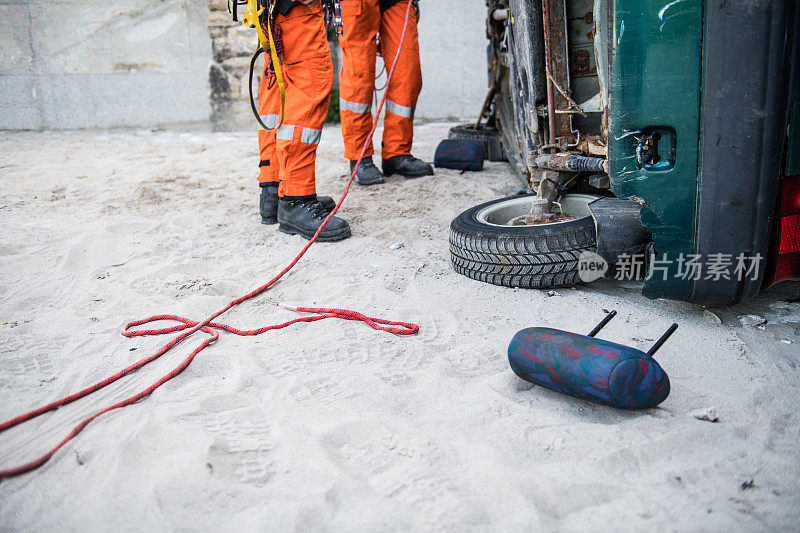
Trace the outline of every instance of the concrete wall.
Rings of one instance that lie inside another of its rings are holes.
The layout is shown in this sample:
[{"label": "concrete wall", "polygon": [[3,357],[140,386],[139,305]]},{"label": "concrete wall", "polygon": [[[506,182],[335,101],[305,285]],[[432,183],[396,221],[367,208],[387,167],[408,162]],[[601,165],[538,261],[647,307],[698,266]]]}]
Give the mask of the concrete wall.
[{"label": "concrete wall", "polygon": [[[420,0],[421,20],[419,25],[420,43],[420,53],[423,75],[423,88],[416,110],[416,117],[420,119],[458,119],[471,118],[476,119],[488,90],[486,57],[488,41],[485,36],[486,7],[482,0]],[[377,87],[385,86],[385,75],[376,82]],[[383,66],[380,58],[377,67],[380,72]]]},{"label": "concrete wall", "polygon": [[210,40],[207,28],[208,12],[205,2],[193,0],[0,0],[0,129],[61,129],[126,126],[150,126],[166,123],[208,120],[210,113],[208,94],[208,73],[211,56]]},{"label": "concrete wall", "polygon": [[[161,124],[212,119],[216,129],[254,128],[246,98],[245,70],[256,39],[252,31],[230,22],[225,0],[0,0],[0,129],[63,129],[124,126],[145,127]],[[416,117],[424,119],[471,117],[477,114],[486,91],[484,24],[485,8],[482,0],[422,0],[421,46],[424,86]]]},{"label": "concrete wall", "polygon": [[485,32],[486,6],[484,0],[421,0],[420,45],[423,74],[423,88],[416,114],[417,118],[472,118],[476,119],[488,90],[486,69],[487,43]]}]

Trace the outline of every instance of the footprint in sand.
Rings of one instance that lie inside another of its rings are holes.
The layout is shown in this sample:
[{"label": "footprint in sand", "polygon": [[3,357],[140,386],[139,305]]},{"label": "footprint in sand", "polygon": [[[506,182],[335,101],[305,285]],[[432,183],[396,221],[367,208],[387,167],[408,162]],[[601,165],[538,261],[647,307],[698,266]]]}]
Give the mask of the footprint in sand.
[{"label": "footprint in sand", "polygon": [[430,354],[426,351],[416,350],[412,348],[395,344],[390,346],[384,346],[379,349],[381,356],[378,360],[379,368],[375,374],[383,381],[394,386],[413,382],[417,374],[426,370],[431,365],[431,359]]},{"label": "footprint in sand", "polygon": [[413,517],[415,527],[423,528],[427,526],[439,528],[447,524],[480,522],[481,513],[478,506],[456,483],[451,474],[456,465],[452,456],[439,448],[435,442],[420,435],[409,435],[376,423],[361,423],[339,427],[322,438],[322,443],[332,461],[352,477],[362,481],[376,494],[397,503]]},{"label": "footprint in sand", "polygon": [[10,333],[7,337],[0,348],[0,374],[7,372],[14,376],[28,376],[39,379],[48,379],[52,377],[53,366],[49,354],[57,353],[60,345],[62,347],[63,338],[43,340],[34,335],[25,335]]},{"label": "footprint in sand", "polygon": [[314,406],[324,406],[328,407],[342,400],[353,397],[354,393],[348,391],[337,381],[329,377],[324,377],[312,380],[298,386],[291,388],[289,392],[299,404],[305,407]]},{"label": "footprint in sand", "polygon": [[206,465],[211,475],[243,483],[260,486],[268,482],[275,472],[274,461],[271,456],[275,447],[265,413],[261,409],[255,407],[211,413],[195,414],[182,419],[196,425],[214,436],[213,444],[209,447]]}]

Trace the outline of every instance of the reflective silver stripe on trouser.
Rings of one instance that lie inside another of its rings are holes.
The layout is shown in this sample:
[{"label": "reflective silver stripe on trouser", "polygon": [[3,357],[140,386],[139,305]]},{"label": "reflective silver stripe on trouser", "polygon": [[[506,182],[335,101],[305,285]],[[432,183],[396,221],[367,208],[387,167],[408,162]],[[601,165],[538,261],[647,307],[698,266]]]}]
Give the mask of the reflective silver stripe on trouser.
[{"label": "reflective silver stripe on trouser", "polygon": [[371,112],[372,102],[365,104],[361,103],[353,102],[340,98],[340,111],[350,111],[355,113],[364,114]]},{"label": "reflective silver stripe on trouser", "polygon": [[322,130],[318,130],[304,127],[302,130],[301,138],[301,142],[311,144],[319,144],[321,139]]},{"label": "reflective silver stripe on trouser", "polygon": [[280,126],[277,131],[276,135],[276,139],[280,140],[289,141],[293,141],[295,126],[285,124]]},{"label": "reflective silver stripe on trouser", "polygon": [[270,129],[275,129],[278,125],[280,119],[279,115],[273,115],[263,115],[260,117],[263,123]]},{"label": "reflective silver stripe on trouser", "polygon": [[[322,136],[322,130],[303,127],[301,133],[301,137],[300,142],[311,144],[319,144]],[[289,141],[293,141],[296,126],[288,124],[282,124],[276,133],[276,139],[280,140]],[[265,125],[272,129],[277,127],[279,120],[279,115],[265,115],[260,117]]]},{"label": "reflective silver stripe on trouser", "polygon": [[391,101],[387,99],[386,103],[386,107],[387,111],[399,116],[406,118],[413,118],[415,111],[415,107],[406,107]]}]

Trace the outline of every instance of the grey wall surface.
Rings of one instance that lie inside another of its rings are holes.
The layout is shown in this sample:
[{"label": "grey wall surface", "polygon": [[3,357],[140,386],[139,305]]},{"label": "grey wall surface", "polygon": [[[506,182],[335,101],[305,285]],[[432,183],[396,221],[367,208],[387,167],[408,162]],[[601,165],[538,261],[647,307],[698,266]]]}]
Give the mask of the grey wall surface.
[{"label": "grey wall surface", "polygon": [[0,129],[63,129],[126,126],[150,126],[167,123],[208,120],[210,112],[208,93],[208,73],[211,56],[211,45],[207,27],[208,9],[204,1],[182,0],[0,0]]},{"label": "grey wall surface", "polygon": [[484,0],[421,0],[420,46],[423,74],[423,89],[417,108],[416,117],[425,119],[477,117],[488,89],[486,72],[487,42],[485,35],[486,6]]},{"label": "grey wall surface", "polygon": [[[179,122],[202,121],[210,119],[209,73],[216,60],[209,32],[219,25],[209,15],[208,4],[225,3],[219,0],[0,0],[0,129],[70,129],[100,127],[145,127]],[[420,33],[424,85],[416,116],[423,119],[471,117],[477,114],[486,91],[484,22],[485,9],[483,0],[423,0]]]}]

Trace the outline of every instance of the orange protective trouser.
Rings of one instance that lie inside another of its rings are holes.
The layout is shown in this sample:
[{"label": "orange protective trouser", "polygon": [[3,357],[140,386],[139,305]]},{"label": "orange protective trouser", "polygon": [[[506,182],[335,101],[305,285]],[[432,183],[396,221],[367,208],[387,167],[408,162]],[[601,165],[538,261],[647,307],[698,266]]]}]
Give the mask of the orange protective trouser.
[{"label": "orange protective trouser", "polygon": [[[344,32],[340,39],[343,55],[343,66],[340,91],[340,107],[346,159],[357,160],[372,126],[372,108],[377,52],[376,36],[380,31],[382,55],[389,71],[396,56],[405,20],[409,0],[402,0],[382,13],[380,7],[380,0],[341,0],[341,4]],[[382,148],[383,159],[411,153],[413,138],[413,116],[422,85],[416,12],[411,13],[407,32],[392,82],[388,89]],[[374,154],[371,138],[365,155],[370,156]]]},{"label": "orange protective trouser", "polygon": [[[333,70],[322,11],[319,4],[313,7],[296,4],[285,16],[278,13],[276,20],[281,27],[284,52],[282,67],[286,83],[285,121],[276,132],[259,131],[258,137],[261,156],[259,182],[280,182],[279,196],[305,196],[315,194],[315,166],[316,154],[328,110],[333,79]],[[265,125],[271,128],[277,127],[280,108],[280,92],[277,82],[273,80],[271,88],[265,75],[261,83],[259,97],[259,113]]]}]

